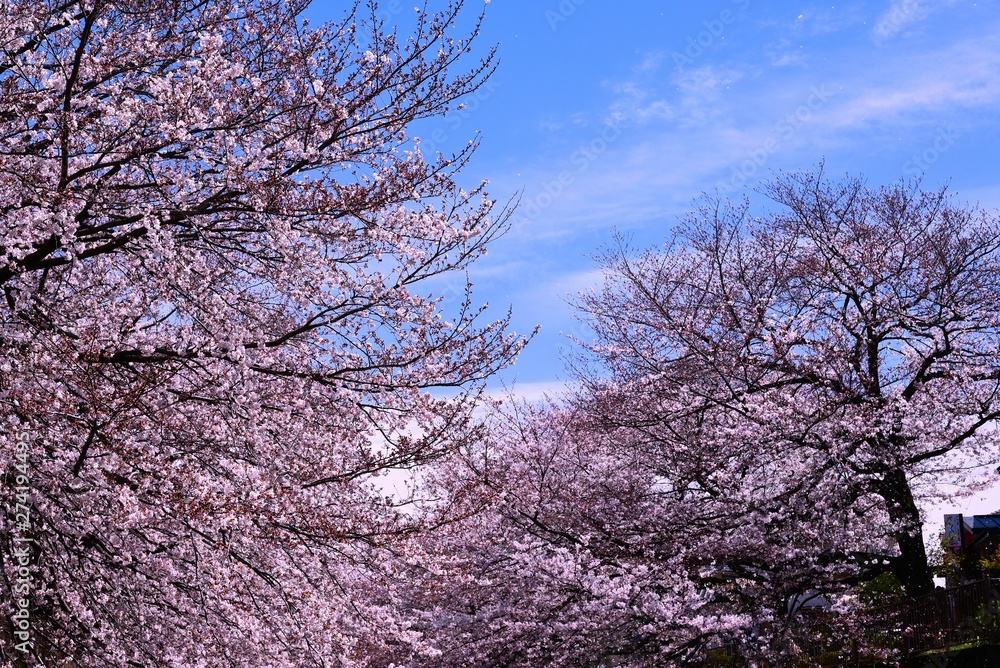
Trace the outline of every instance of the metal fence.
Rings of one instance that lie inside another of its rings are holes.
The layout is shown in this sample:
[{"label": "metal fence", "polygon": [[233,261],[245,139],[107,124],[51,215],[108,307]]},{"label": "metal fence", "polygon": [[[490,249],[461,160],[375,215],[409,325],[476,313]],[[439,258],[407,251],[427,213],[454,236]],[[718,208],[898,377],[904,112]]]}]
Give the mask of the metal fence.
[{"label": "metal fence", "polygon": [[946,649],[975,642],[996,643],[1000,641],[1000,581],[984,579],[949,588],[936,590],[930,594],[871,612],[878,631],[885,636],[898,638],[904,656],[935,649]]},{"label": "metal fence", "polygon": [[938,651],[940,655],[949,655],[960,648],[983,644],[1000,644],[1000,581],[986,578],[947,589],[939,589],[927,595],[867,611],[861,615],[866,631],[850,650],[842,653],[838,661],[822,664],[831,668],[848,668],[881,665],[872,657],[885,652],[893,652],[906,665],[922,653]]},{"label": "metal fence", "polygon": [[[860,638],[856,637],[849,647],[836,646],[836,632],[829,634],[823,632],[824,627],[832,631],[835,616],[828,612],[816,611],[817,615],[804,618],[803,636],[811,639],[806,650],[816,664],[829,668],[863,668],[884,665],[881,658],[892,654],[905,661],[925,652],[939,651],[949,654],[963,647],[978,644],[1000,644],[1000,581],[986,578],[947,589],[939,589],[927,595],[895,604],[872,609],[860,613],[858,621],[864,630]],[[721,643],[710,650],[702,666],[745,666],[735,646]]]}]

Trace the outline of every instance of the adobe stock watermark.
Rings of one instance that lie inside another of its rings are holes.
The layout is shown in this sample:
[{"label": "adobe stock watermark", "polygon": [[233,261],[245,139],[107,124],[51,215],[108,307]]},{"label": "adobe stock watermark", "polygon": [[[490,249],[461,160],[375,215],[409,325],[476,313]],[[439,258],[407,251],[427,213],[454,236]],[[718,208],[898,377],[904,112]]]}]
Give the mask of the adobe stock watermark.
[{"label": "adobe stock watermark", "polygon": [[904,163],[903,168],[904,174],[918,177],[927,172],[931,165],[937,162],[943,154],[955,146],[961,136],[955,129],[939,127],[931,144],[919,153],[914,155]]},{"label": "adobe stock watermark", "polygon": [[20,432],[16,437],[13,469],[15,473],[14,477],[15,522],[12,534],[12,563],[15,568],[13,582],[12,595],[14,610],[11,618],[16,642],[15,651],[29,654],[33,646],[30,615],[31,597],[34,586],[31,570],[32,543],[31,520],[31,498],[30,461],[31,439],[28,432]]},{"label": "adobe stock watermark", "polygon": [[577,148],[571,155],[569,161],[574,169],[560,171],[556,177],[547,181],[542,185],[543,191],[528,200],[523,206],[521,220],[534,220],[557,199],[562,195],[566,188],[574,182],[577,176],[587,171],[592,164],[619,138],[622,132],[622,127],[618,121],[613,121],[604,125],[598,136]]},{"label": "adobe stock watermark", "polygon": [[[406,8],[401,0],[388,0],[372,7],[370,11],[360,18],[366,23],[372,24],[368,27],[372,29],[380,24],[392,25],[398,22],[397,16]],[[355,41],[357,48],[366,49],[371,47],[376,43],[370,30],[359,30],[355,34]]]},{"label": "adobe stock watermark", "polygon": [[906,26],[923,17],[928,12],[922,0],[903,0],[893,3],[888,11],[877,23],[873,31],[877,41],[887,40],[902,31]]},{"label": "adobe stock watermark", "polygon": [[769,138],[758,148],[750,152],[748,156],[734,167],[728,179],[717,182],[716,187],[720,192],[726,193],[738,190],[744,186],[750,178],[766,165],[772,155],[778,151],[784,143],[795,135],[801,127],[810,121],[816,111],[823,107],[834,94],[826,84],[811,87],[805,102],[776,122],[771,131]]},{"label": "adobe stock watermark", "polygon": [[555,9],[546,9],[545,16],[551,30],[555,31],[561,23],[566,21],[577,11],[578,7],[586,2],[586,0],[562,0]]},{"label": "adobe stock watermark", "polygon": [[421,149],[431,154],[437,150],[449,139],[451,133],[456,131],[477,111],[481,104],[491,97],[499,85],[489,78],[485,83],[473,92],[460,106],[445,117],[446,127],[438,126],[425,135],[420,137],[420,145]]},{"label": "adobe stock watermark", "polygon": [[692,64],[713,44],[724,36],[726,27],[738,21],[742,14],[750,5],[750,0],[731,0],[732,4],[736,6],[736,10],[728,8],[722,10],[715,18],[703,21],[704,29],[693,36],[689,36],[685,47],[682,52],[673,51],[671,55],[675,66],[679,67]]}]

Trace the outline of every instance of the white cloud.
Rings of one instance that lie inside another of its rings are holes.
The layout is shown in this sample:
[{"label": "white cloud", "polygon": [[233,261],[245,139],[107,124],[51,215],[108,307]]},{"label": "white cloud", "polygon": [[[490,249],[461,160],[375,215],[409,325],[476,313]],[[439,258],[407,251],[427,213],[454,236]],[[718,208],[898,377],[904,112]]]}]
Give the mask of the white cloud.
[{"label": "white cloud", "polygon": [[[892,152],[898,145],[900,166],[914,149],[906,143],[936,127],[953,127],[966,136],[979,115],[1000,103],[1000,48],[980,38],[967,36],[929,48],[889,51],[852,47],[800,67],[771,67],[751,61],[707,63],[678,69],[652,55],[640,55],[628,81],[606,85],[615,94],[604,115],[619,123],[606,143],[595,126],[559,155],[549,155],[544,163],[524,166],[517,185],[526,189],[512,234],[522,244],[526,238],[552,243],[557,239],[583,238],[602,228],[632,229],[672,224],[701,192],[731,182],[733,173],[758,155],[749,184],[768,178],[772,170],[802,168],[858,148],[869,151],[877,144]],[[565,183],[557,183],[560,174],[567,175]]]},{"label": "white cloud", "polygon": [[720,89],[743,78],[743,73],[735,67],[718,67],[707,65],[702,67],[680,70],[675,78],[675,82],[680,90],[691,99],[699,101],[713,99],[717,96]]},{"label": "white cloud", "polygon": [[893,37],[910,25],[919,21],[927,15],[927,8],[921,0],[893,0],[889,8],[877,21],[873,31],[873,35],[877,41],[883,41]]},{"label": "white cloud", "polygon": [[952,111],[962,108],[990,106],[1000,101],[1000,82],[994,74],[1000,65],[1000,51],[991,45],[968,42],[948,49],[912,56],[872,76],[876,81],[864,92],[848,98],[837,108],[837,118],[829,119],[839,125],[850,125],[875,120],[892,120],[897,122],[930,111]]},{"label": "white cloud", "polygon": [[786,37],[771,43],[764,45],[762,52],[768,59],[769,65],[776,68],[794,66],[803,66],[807,64],[806,56],[796,43]]},{"label": "white cloud", "polygon": [[832,34],[853,28],[865,21],[865,14],[863,10],[863,5],[838,2],[835,6],[811,7],[799,14],[794,22],[789,24],[790,32],[798,36],[811,36]]},{"label": "white cloud", "polygon": [[666,100],[659,98],[654,87],[646,86],[634,81],[629,81],[609,86],[615,95],[615,99],[610,108],[610,120],[619,123],[637,123],[642,124],[654,121],[664,121],[673,119],[676,115],[673,108]]},{"label": "white cloud", "polygon": [[646,54],[640,63],[636,68],[636,72],[644,74],[649,74],[654,73],[659,70],[667,54],[661,51],[656,52],[651,52]]},{"label": "white cloud", "polygon": [[556,401],[572,390],[572,384],[556,380],[554,381],[530,382],[513,382],[505,387],[492,390],[487,393],[487,397],[496,400],[505,400],[512,399],[516,401],[539,402],[552,400]]}]

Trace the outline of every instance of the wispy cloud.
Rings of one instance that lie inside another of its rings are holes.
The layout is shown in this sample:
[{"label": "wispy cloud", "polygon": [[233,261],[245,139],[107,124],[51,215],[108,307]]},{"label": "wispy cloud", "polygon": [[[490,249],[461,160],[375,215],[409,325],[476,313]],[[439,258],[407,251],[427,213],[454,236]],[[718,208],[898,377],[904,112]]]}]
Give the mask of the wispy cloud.
[{"label": "wispy cloud", "polygon": [[525,401],[530,403],[541,402],[558,401],[572,390],[572,384],[561,381],[527,382],[519,382],[515,381],[504,387],[490,391],[487,396],[495,400],[504,400]]},{"label": "wispy cloud", "polygon": [[908,28],[924,20],[935,9],[948,5],[954,4],[953,0],[939,0],[935,2],[929,2],[925,0],[892,0],[889,7],[877,20],[872,32],[874,39],[878,44],[894,37]]},{"label": "wispy cloud", "polygon": [[828,120],[837,125],[853,125],[875,120],[891,120],[904,123],[907,119],[918,119],[927,112],[948,111],[952,113],[962,109],[989,106],[1000,102],[1000,83],[995,74],[1000,64],[1000,51],[995,46],[976,42],[965,42],[937,51],[908,56],[905,61],[899,61],[872,74],[873,84],[863,91],[847,97],[837,109],[837,116]]},{"label": "wispy cloud", "polygon": [[769,66],[775,67],[804,66],[807,62],[805,55],[789,38],[784,37],[763,46],[762,53],[767,57]]},{"label": "wispy cloud", "polygon": [[[581,240],[611,226],[629,230],[671,224],[703,190],[711,191],[754,160],[746,186],[767,178],[773,170],[803,168],[825,157],[896,150],[900,166],[937,127],[953,128],[971,138],[975,124],[989,122],[991,109],[1000,103],[1000,48],[979,36],[949,32],[949,39],[900,42],[895,49],[881,49],[867,40],[868,28],[860,30],[859,9],[852,5],[841,15],[805,12],[802,34],[844,34],[836,42],[822,36],[823,51],[806,43],[809,60],[793,58],[800,42],[782,42],[779,49],[767,50],[772,38],[755,51],[719,51],[705,54],[702,61],[678,64],[668,52],[653,50],[636,55],[621,79],[602,83],[609,96],[603,109],[590,108],[585,119],[567,117],[559,128],[558,147],[519,168],[513,188],[525,188],[512,237],[551,243]],[[951,0],[913,5],[899,0],[880,20],[882,34],[898,31]],[[783,25],[766,28],[769,38],[788,33]],[[743,29],[762,30],[760,26],[746,22]]]},{"label": "wispy cloud", "polygon": [[835,7],[825,6],[810,7],[802,11],[790,27],[792,33],[798,36],[808,36],[827,35],[851,29],[865,21],[865,13],[861,4],[843,4],[838,2]]},{"label": "wispy cloud", "polygon": [[677,66],[664,73],[662,65],[667,62],[658,54],[646,55],[635,71],[636,76],[626,81],[605,84],[612,92],[614,96],[610,109],[609,119],[614,123],[639,124],[678,122],[683,125],[701,125],[721,109],[717,103],[720,96],[734,84],[747,76],[747,68],[732,64],[721,65],[705,64],[698,66]]},{"label": "wispy cloud", "polygon": [[737,81],[743,77],[743,73],[735,67],[729,66],[724,67],[709,65],[696,68],[680,70],[674,80],[681,92],[690,99],[694,99],[698,101],[709,100],[715,100],[721,88]]},{"label": "wispy cloud", "polygon": [[616,98],[610,107],[610,121],[617,123],[637,123],[642,124],[654,121],[672,120],[677,116],[674,107],[665,100],[659,97],[655,88],[646,86],[636,80],[609,85]]}]

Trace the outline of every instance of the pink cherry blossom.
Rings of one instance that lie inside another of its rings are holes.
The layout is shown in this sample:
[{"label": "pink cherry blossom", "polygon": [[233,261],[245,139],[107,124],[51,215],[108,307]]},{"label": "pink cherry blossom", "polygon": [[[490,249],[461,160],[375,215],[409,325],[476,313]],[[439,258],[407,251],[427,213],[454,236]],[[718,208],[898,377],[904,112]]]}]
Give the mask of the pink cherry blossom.
[{"label": "pink cherry blossom", "polygon": [[[392,585],[403,539],[417,528],[415,519],[387,505],[373,478],[384,471],[423,466],[450,451],[465,432],[484,379],[511,361],[524,342],[508,331],[506,318],[486,323],[461,278],[456,293],[434,295],[439,276],[462,272],[506,226],[510,208],[496,205],[481,187],[461,193],[454,180],[473,150],[425,159],[407,135],[413,121],[441,116],[482,83],[494,65],[491,51],[482,62],[465,60],[478,29],[463,37],[454,27],[462,2],[422,14],[406,37],[371,22],[360,2],[329,26],[305,27],[299,0],[12,0],[0,12],[0,465],[10,481],[20,433],[30,434],[31,652],[15,651],[9,623],[0,624],[0,656],[4,665],[89,666],[364,666],[433,651],[395,603]],[[11,509],[1,516],[4,620],[11,615],[15,516]],[[16,508],[13,484],[3,485],[4,509]]]}]

